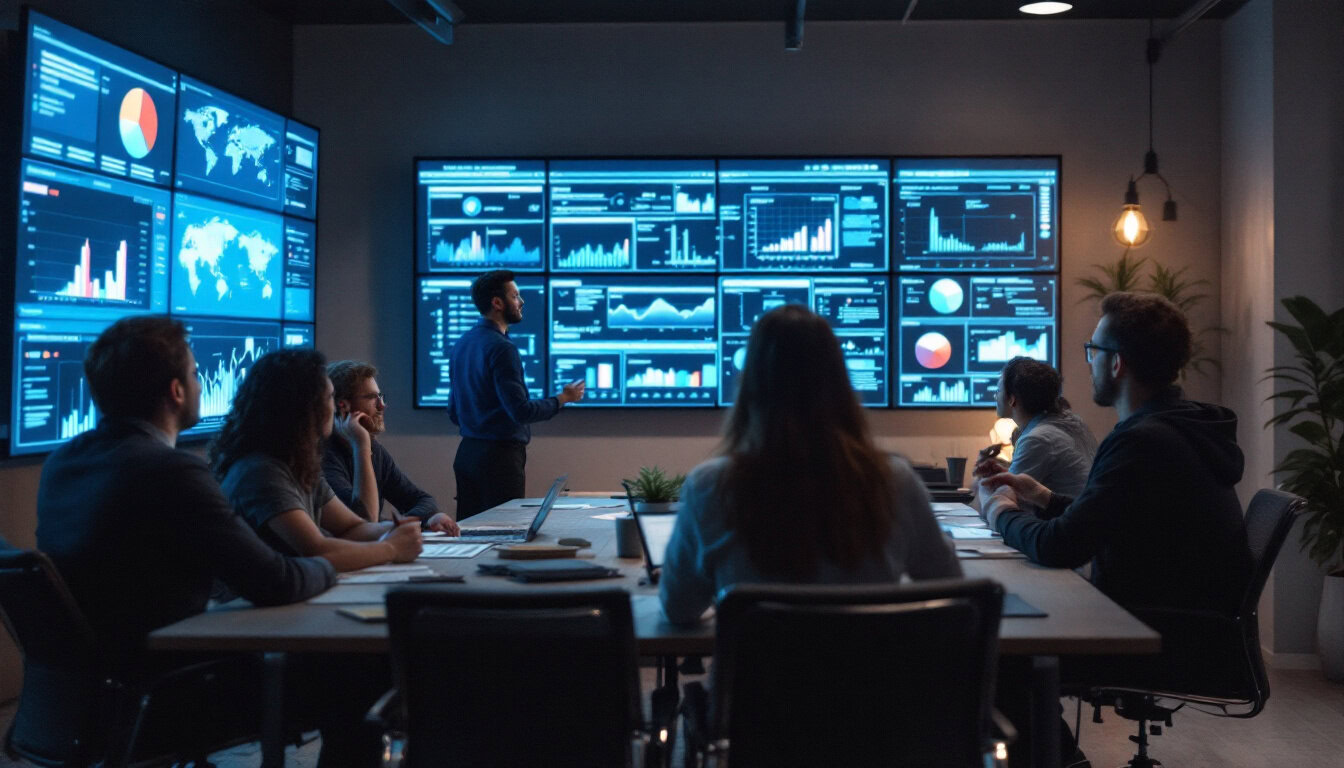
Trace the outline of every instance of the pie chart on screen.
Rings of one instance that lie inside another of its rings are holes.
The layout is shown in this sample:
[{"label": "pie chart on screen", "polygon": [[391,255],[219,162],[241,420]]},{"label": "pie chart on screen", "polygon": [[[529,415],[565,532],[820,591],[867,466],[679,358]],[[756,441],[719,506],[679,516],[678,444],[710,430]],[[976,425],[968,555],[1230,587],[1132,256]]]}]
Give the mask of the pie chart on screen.
[{"label": "pie chart on screen", "polygon": [[153,148],[157,137],[158,117],[155,105],[149,94],[142,88],[136,87],[127,92],[121,103],[119,114],[120,135],[125,149],[132,158],[141,159],[147,156]]},{"label": "pie chart on screen", "polygon": [[962,288],[954,279],[942,278],[933,283],[929,291],[929,301],[933,308],[940,314],[950,314],[956,312],[962,305],[964,297]]},{"label": "pie chart on screen", "polygon": [[948,339],[940,333],[934,332],[927,332],[916,341],[915,348],[915,356],[920,365],[927,369],[939,369],[949,362],[952,352],[951,345]]}]

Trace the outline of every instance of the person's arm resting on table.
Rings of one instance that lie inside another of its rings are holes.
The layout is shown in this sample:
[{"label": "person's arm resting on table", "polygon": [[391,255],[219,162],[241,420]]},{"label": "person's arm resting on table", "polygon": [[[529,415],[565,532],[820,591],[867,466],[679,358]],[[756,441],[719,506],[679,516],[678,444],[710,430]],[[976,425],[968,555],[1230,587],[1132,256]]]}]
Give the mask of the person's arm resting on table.
[{"label": "person's arm resting on table", "polygon": [[[1126,436],[1109,441],[1098,453],[1086,489],[1075,499],[1054,493],[1026,475],[1000,474],[985,479],[982,484],[987,489],[982,495],[982,515],[991,527],[1003,534],[1005,543],[1023,552],[1033,561],[1047,566],[1074,568],[1087,563],[1100,548],[1116,521],[1121,520],[1137,501],[1133,499],[1133,491],[1144,479],[1134,477],[1133,463],[1113,458],[1118,448],[1124,451],[1142,451],[1142,447],[1122,445],[1131,439]],[[1022,511],[1017,503],[1020,496],[1044,509],[1041,517]]]},{"label": "person's arm resting on table", "polygon": [[263,542],[229,504],[205,464],[194,460],[179,471],[162,475],[179,484],[179,490],[166,492],[173,498],[192,500],[191,520],[178,528],[188,549],[206,560],[208,568],[236,594],[258,605],[281,605],[306,599],[326,590],[335,583],[335,570],[330,562],[320,557],[287,557]]},{"label": "person's arm resting on table", "polygon": [[333,497],[322,508],[323,528],[332,535],[327,537],[301,508],[290,509],[273,516],[267,523],[271,530],[293,550],[302,554],[320,556],[330,561],[337,571],[345,572],[393,562],[404,563],[414,561],[421,551],[420,521],[412,519],[394,527],[389,523],[369,523],[349,510],[339,499]]}]

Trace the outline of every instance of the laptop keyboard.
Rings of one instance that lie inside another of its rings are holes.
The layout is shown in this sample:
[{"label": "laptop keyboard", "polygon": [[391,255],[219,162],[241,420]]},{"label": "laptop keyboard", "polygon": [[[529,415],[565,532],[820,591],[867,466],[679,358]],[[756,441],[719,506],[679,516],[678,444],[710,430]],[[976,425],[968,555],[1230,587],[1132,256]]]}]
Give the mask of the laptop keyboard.
[{"label": "laptop keyboard", "polygon": [[486,536],[491,537],[498,537],[521,536],[526,533],[526,529],[501,529],[462,529],[459,534],[461,538]]}]

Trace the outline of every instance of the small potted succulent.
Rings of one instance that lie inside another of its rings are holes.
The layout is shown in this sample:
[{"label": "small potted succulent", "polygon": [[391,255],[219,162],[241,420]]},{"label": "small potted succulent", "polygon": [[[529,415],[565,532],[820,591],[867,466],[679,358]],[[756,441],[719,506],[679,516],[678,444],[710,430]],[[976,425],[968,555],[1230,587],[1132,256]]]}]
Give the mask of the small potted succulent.
[{"label": "small potted succulent", "polygon": [[637,512],[651,514],[675,512],[680,490],[685,480],[685,475],[668,476],[658,465],[652,467],[641,467],[636,478],[632,480],[625,480],[631,491]]}]

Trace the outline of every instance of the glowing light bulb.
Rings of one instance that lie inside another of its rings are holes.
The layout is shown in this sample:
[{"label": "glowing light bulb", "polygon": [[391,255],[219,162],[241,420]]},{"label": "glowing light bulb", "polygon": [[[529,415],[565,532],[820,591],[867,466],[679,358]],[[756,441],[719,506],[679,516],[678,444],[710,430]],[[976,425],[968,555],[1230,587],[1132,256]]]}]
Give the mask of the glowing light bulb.
[{"label": "glowing light bulb", "polygon": [[1020,6],[1019,11],[1023,13],[1035,15],[1050,15],[1070,11],[1073,7],[1071,3],[1063,2],[1030,2]]},{"label": "glowing light bulb", "polygon": [[1150,227],[1139,205],[1135,204],[1125,204],[1121,213],[1115,222],[1113,232],[1115,239],[1122,245],[1132,248],[1140,247],[1147,242],[1151,233]]}]

